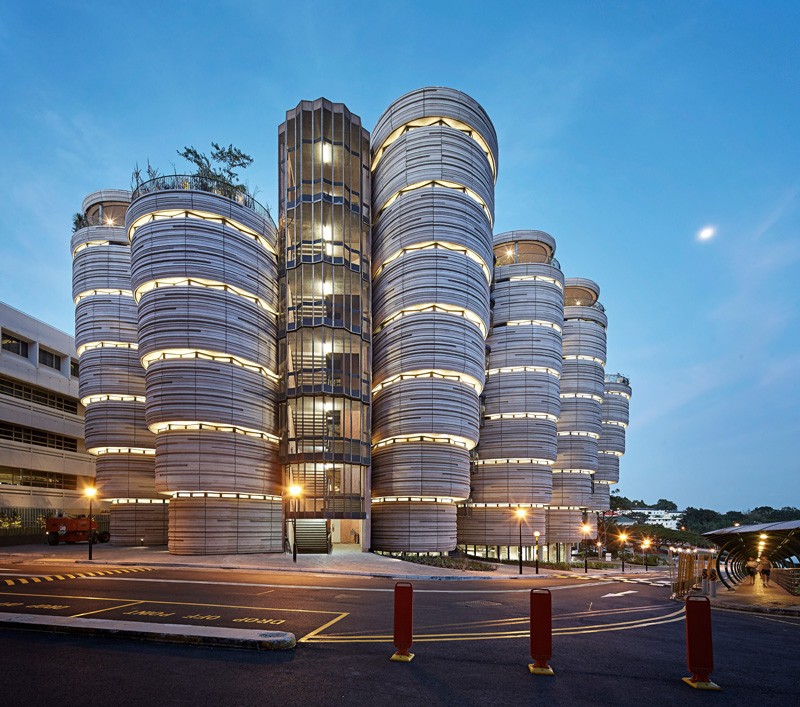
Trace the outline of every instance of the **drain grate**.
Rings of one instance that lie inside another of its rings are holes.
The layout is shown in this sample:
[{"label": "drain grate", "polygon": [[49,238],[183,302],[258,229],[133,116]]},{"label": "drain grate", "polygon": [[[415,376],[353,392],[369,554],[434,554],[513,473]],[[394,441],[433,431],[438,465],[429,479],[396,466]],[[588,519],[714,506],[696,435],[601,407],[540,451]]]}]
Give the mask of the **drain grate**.
[{"label": "drain grate", "polygon": [[499,602],[487,600],[476,600],[474,601],[458,602],[457,605],[472,608],[477,608],[497,606],[503,605]]}]

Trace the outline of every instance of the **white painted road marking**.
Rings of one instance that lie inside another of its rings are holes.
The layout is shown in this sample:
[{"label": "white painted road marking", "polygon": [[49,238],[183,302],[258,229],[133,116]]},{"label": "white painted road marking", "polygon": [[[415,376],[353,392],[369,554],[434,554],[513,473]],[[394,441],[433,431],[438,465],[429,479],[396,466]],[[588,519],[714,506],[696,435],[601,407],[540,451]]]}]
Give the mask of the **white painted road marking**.
[{"label": "white painted road marking", "polygon": [[612,597],[618,597],[636,593],[639,593],[635,590],[630,590],[618,593],[612,593],[606,594],[601,598]]}]

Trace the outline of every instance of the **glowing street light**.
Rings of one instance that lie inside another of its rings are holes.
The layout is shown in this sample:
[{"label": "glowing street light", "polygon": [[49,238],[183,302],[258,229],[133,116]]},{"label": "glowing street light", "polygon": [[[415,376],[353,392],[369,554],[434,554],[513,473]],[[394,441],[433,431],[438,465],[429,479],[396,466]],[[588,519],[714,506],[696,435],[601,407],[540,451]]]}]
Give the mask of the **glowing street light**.
[{"label": "glowing street light", "polygon": [[292,537],[293,562],[297,563],[296,527],[297,514],[299,510],[299,500],[303,491],[303,487],[296,484],[290,485],[288,490],[291,501],[289,506],[293,505],[294,507],[290,509],[292,513]]},{"label": "glowing street light", "polygon": [[539,573],[539,540],[540,534],[539,530],[534,532],[535,542],[535,574],[538,575]]},{"label": "glowing street light", "polygon": [[644,557],[645,571],[648,571],[648,566],[647,562],[648,556],[648,550],[651,545],[651,539],[645,538],[642,542],[642,547],[644,551]]},{"label": "glowing street light", "polygon": [[581,528],[581,530],[584,536],[584,570],[585,574],[588,574],[588,537],[591,531],[591,527],[588,523],[584,523]]},{"label": "glowing street light", "polygon": [[619,539],[622,544],[622,568],[621,570],[623,574],[625,571],[625,556],[626,542],[628,538],[627,534],[623,532],[619,535]]},{"label": "glowing street light", "polygon": [[515,514],[519,521],[519,574],[522,575],[523,571],[522,548],[522,527],[523,521],[526,515],[526,510],[523,508],[516,508]]},{"label": "glowing street light", "polygon": [[93,551],[93,536],[94,534],[92,528],[92,506],[93,500],[98,490],[94,487],[88,487],[84,489],[84,493],[89,500],[88,526],[89,540],[88,559],[92,561]]}]

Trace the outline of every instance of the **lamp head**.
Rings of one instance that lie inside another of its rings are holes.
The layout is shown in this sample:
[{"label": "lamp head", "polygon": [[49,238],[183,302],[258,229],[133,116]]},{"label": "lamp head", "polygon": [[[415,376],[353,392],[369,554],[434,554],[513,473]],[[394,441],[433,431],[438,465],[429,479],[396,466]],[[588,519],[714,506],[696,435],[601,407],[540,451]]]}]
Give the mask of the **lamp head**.
[{"label": "lamp head", "polygon": [[629,536],[625,533],[621,533],[619,537],[619,538],[623,543],[627,541],[628,537]]},{"label": "lamp head", "polygon": [[97,493],[97,489],[94,487],[88,487],[84,489],[84,494],[90,499],[95,497]]},{"label": "lamp head", "polygon": [[295,484],[290,485],[288,490],[289,494],[292,498],[297,498],[302,495],[303,490],[302,486]]},{"label": "lamp head", "polygon": [[515,510],[515,514],[520,520],[523,519],[526,515],[526,510],[523,508],[518,508]]},{"label": "lamp head", "polygon": [[534,537],[538,540],[540,536],[540,532],[539,531],[535,531],[534,533]]}]

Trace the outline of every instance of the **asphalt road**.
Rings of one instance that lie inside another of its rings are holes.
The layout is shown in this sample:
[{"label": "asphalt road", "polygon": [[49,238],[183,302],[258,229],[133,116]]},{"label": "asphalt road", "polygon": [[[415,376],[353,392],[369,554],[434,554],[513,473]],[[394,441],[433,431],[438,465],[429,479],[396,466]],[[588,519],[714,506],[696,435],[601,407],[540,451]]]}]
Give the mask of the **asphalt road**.
[{"label": "asphalt road", "polygon": [[[63,704],[307,704],[439,704],[530,703],[543,699],[558,704],[664,705],[755,700],[759,705],[800,703],[796,677],[796,656],[800,654],[800,619],[714,611],[715,681],[725,689],[720,693],[698,693],[679,681],[687,672],[682,604],[669,600],[663,574],[623,581],[556,577],[514,581],[415,581],[413,663],[391,663],[393,581],[386,579],[218,570],[148,570],[95,574],[113,569],[15,565],[0,567],[0,611],[199,625],[291,630],[300,640],[295,652],[261,653],[59,635],[17,630],[0,630],[0,694],[4,703],[38,704],[56,699]],[[531,587],[550,587],[553,598],[553,678],[528,674],[528,594]]]}]

